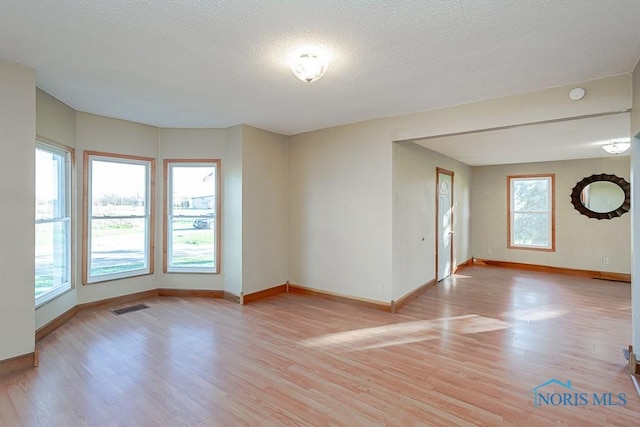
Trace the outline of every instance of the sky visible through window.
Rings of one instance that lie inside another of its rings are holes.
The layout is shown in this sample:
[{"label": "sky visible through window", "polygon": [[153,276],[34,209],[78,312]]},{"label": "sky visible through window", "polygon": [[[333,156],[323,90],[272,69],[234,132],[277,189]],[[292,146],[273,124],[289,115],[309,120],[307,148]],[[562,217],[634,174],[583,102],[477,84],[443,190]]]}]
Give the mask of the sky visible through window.
[{"label": "sky visible through window", "polygon": [[214,168],[210,166],[199,166],[179,167],[173,167],[173,179],[172,183],[173,195],[175,199],[182,198],[209,196],[215,195],[215,181]]},{"label": "sky visible through window", "polygon": [[94,201],[106,195],[117,192],[121,196],[138,196],[144,193],[146,168],[138,164],[120,163],[111,161],[107,162],[96,160],[92,164],[92,196]]},{"label": "sky visible through window", "polygon": [[36,149],[36,218],[39,219],[52,217],[54,213],[52,210],[54,205],[54,199],[57,198],[59,189],[58,174],[58,161],[61,157],[40,149]]}]

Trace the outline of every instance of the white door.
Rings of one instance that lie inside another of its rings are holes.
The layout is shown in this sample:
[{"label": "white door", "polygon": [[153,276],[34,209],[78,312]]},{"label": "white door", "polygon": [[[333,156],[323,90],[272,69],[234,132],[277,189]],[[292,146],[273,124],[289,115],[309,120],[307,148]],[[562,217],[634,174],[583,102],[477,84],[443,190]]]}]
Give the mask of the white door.
[{"label": "white door", "polygon": [[451,274],[452,266],[452,235],[453,231],[452,226],[453,217],[452,200],[452,196],[453,173],[448,171],[444,172],[439,170],[437,183],[438,187],[437,232],[437,280],[439,281],[447,277]]}]

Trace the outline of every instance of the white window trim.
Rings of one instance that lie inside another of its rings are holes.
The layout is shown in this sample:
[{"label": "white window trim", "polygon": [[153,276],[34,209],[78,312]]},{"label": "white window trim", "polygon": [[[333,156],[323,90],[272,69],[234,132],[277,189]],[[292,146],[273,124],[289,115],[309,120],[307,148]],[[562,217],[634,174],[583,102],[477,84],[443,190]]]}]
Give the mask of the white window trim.
[{"label": "white window trim", "polygon": [[64,215],[56,219],[36,219],[34,226],[38,224],[58,222],[62,221],[68,223],[67,232],[67,243],[65,256],[68,261],[66,267],[66,275],[68,280],[55,287],[50,291],[35,298],[35,307],[36,309],[47,303],[68,292],[74,288],[73,279],[73,266],[74,262],[73,253],[73,227],[74,223],[73,218],[73,165],[74,149],[49,141],[43,138],[37,137],[34,150],[39,149],[63,156],[65,160],[64,183],[64,187],[62,193],[65,199],[64,206]]},{"label": "white window trim", "polygon": [[[220,169],[220,159],[164,159],[164,180],[165,184],[164,189],[164,239],[163,262],[163,271],[166,273],[194,273],[219,274],[220,270]],[[216,198],[215,203],[215,231],[214,250],[215,254],[214,263],[214,267],[198,267],[188,266],[184,267],[171,265],[173,247],[171,226],[173,218],[194,219],[202,218],[202,216],[186,215],[172,215],[173,197],[173,186],[172,181],[173,177],[172,168],[181,166],[206,167],[214,166],[215,170],[216,185],[215,194]]]},{"label": "white window trim", "polygon": [[[526,175],[508,176],[508,230],[508,249],[523,249],[545,251],[555,251],[555,174],[541,174],[537,175]],[[549,199],[549,210],[544,212],[514,211],[514,204],[513,186],[515,181],[538,180],[544,180],[549,182],[549,191],[548,195]],[[514,213],[528,213],[533,214],[548,215],[549,237],[549,245],[545,246],[518,244],[514,243],[515,239],[514,232]]]},{"label": "white window trim", "polygon": [[[85,159],[84,163],[85,171],[84,182],[85,194],[84,207],[85,211],[83,225],[83,284],[92,284],[132,277],[153,274],[154,256],[154,223],[155,159],[143,157],[88,151],[84,152]],[[116,273],[95,276],[91,276],[91,263],[92,221],[102,219],[120,219],[145,219],[145,264],[143,268]],[[139,165],[146,166],[145,183],[145,214],[136,216],[92,216],[92,161],[99,161]]]}]

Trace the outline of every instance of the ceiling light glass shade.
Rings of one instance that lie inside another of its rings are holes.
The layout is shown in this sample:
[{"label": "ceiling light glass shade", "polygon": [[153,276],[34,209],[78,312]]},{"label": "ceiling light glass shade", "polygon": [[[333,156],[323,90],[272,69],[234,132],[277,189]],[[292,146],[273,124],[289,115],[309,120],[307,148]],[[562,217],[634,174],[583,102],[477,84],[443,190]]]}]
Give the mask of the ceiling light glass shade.
[{"label": "ceiling light glass shade", "polygon": [[325,61],[317,55],[304,53],[300,55],[291,65],[291,69],[295,76],[304,82],[311,83],[321,78],[327,70],[327,65]]},{"label": "ceiling light glass shade", "polygon": [[602,146],[603,150],[610,154],[620,154],[626,151],[630,148],[630,142],[624,141],[615,141],[613,142]]}]

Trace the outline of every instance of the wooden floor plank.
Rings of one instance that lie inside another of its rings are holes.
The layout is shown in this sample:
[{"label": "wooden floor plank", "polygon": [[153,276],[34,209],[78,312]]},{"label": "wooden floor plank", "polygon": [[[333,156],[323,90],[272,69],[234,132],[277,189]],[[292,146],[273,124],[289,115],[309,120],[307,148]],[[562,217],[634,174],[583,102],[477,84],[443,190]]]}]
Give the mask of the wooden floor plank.
[{"label": "wooden floor plank", "polygon": [[[0,377],[0,426],[60,425],[121,426],[167,425],[202,426],[328,425],[335,426],[451,426],[640,425],[640,404],[620,350],[627,347],[631,339],[630,288],[628,284],[501,268],[470,267],[428,289],[396,315],[303,294],[280,294],[242,307],[224,300],[170,297],[142,300],[151,308],[115,317],[109,310],[117,307],[100,307],[82,312],[40,342],[40,368]],[[626,393],[626,406],[534,407],[532,388],[552,378],[571,382],[576,390],[592,393]]]}]

